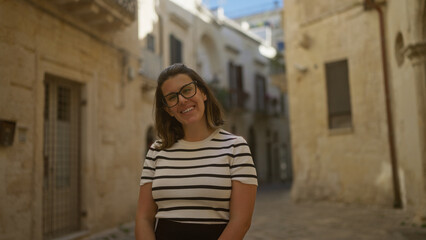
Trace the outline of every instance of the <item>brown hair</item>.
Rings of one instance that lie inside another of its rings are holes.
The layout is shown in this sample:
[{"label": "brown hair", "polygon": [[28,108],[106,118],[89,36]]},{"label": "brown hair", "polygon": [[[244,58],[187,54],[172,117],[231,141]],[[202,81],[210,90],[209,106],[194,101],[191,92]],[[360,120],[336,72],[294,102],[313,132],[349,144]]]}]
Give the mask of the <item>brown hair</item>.
[{"label": "brown hair", "polygon": [[182,125],[175,118],[170,116],[165,109],[167,107],[164,102],[164,97],[161,88],[163,83],[170,78],[179,74],[185,74],[191,78],[196,84],[197,88],[203,92],[207,96],[207,100],[205,102],[205,111],[207,126],[212,129],[215,129],[224,124],[222,108],[215,96],[201,77],[192,69],[181,63],[177,63],[168,67],[161,72],[157,80],[157,86],[155,94],[154,110],[155,112],[155,123],[158,136],[161,140],[160,149],[166,149],[172,146],[176,142],[184,137],[184,133]]}]

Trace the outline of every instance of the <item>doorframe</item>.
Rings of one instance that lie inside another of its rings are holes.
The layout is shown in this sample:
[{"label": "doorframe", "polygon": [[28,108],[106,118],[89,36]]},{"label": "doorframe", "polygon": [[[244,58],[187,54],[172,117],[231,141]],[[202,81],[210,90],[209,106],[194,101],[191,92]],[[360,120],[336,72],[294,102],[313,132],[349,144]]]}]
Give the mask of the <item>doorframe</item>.
[{"label": "doorframe", "polygon": [[[82,172],[80,180],[81,188],[81,207],[82,211],[94,205],[92,196],[88,189],[93,189],[93,184],[87,173],[90,169],[91,163],[95,161],[94,146],[96,134],[96,124],[97,114],[95,110],[96,99],[98,88],[97,82],[98,76],[93,70],[87,69],[91,66],[82,66],[76,67],[57,60],[41,55],[38,51],[35,54],[35,73],[34,96],[35,102],[33,146],[33,169],[32,173],[33,185],[32,195],[34,200],[31,207],[31,238],[37,240],[43,240],[43,162],[44,130],[44,102],[45,96],[44,81],[46,73],[62,77],[74,82],[82,84],[81,91],[81,100],[87,103],[81,107],[80,127],[81,131],[80,142],[81,146],[80,153],[80,159]],[[81,222],[81,229],[88,229],[88,221],[87,217],[82,217]],[[84,235],[88,231],[83,231],[79,233]]]},{"label": "doorframe", "polygon": [[[46,170],[46,159],[43,159],[43,196],[42,202],[43,234],[43,238],[47,238],[54,239],[78,232],[82,229],[81,222],[81,183],[82,179],[81,166],[81,84],[71,80],[58,76],[46,73],[43,82],[46,97],[48,95],[49,102],[44,104],[44,115],[48,111],[48,118],[43,118],[43,138],[48,133],[49,139],[49,143],[43,141],[43,158],[45,155],[46,143],[48,148],[47,153],[49,157],[47,160],[48,166]],[[59,96],[61,88],[69,91],[68,115],[62,115],[67,119],[59,119],[60,100]],[[53,234],[61,234],[65,228],[69,232],[59,236],[46,236],[44,230],[49,227],[48,233]],[[68,140],[62,141],[62,136],[58,135],[64,130],[69,132]],[[58,152],[60,155],[70,153],[68,160],[57,157]],[[69,142],[65,145],[71,148],[67,150],[61,148],[62,144]],[[58,204],[60,205],[64,204],[70,206],[66,208],[57,208]],[[48,180],[48,188],[44,188],[45,180]],[[45,216],[49,217],[51,221],[47,222]],[[67,176],[68,172],[68,181],[62,178]],[[67,215],[56,215],[61,212]],[[59,221],[63,226],[55,224]],[[71,152],[75,148],[78,152]],[[64,159],[66,162],[59,161]],[[74,230],[69,229],[71,226]]]}]

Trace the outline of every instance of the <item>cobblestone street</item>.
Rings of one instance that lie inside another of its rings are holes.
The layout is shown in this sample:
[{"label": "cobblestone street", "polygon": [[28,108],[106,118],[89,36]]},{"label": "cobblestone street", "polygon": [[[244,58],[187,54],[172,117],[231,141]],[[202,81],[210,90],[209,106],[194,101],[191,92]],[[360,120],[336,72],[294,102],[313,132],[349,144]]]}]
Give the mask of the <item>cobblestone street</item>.
[{"label": "cobblestone street", "polygon": [[[289,187],[282,185],[273,185],[259,188],[254,216],[251,228],[245,238],[245,240],[276,240],[280,239],[291,240],[426,240],[426,228],[409,224],[409,219],[405,212],[401,210],[356,206],[327,202],[295,203],[291,201]],[[89,240],[110,240],[114,239],[125,240],[134,240],[133,225],[129,224],[93,237]]]},{"label": "cobblestone street", "polygon": [[279,186],[269,186],[259,189],[254,217],[251,228],[246,236],[245,240],[277,239],[300,240],[416,240],[426,240],[426,229],[419,226],[408,226],[408,219],[406,214],[402,210],[386,209],[371,207],[352,206],[338,203],[325,202],[297,203],[292,202],[290,198],[290,190],[288,187],[277,185]]}]

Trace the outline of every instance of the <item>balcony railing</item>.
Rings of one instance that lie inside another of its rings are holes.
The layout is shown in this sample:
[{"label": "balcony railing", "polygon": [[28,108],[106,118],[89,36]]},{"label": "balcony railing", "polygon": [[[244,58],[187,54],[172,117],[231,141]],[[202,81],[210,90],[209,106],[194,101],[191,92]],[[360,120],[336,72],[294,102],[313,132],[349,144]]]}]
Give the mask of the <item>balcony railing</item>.
[{"label": "balcony railing", "polygon": [[219,87],[210,85],[210,87],[212,90],[215,96],[219,102],[222,106],[224,111],[229,111],[231,107],[230,104],[230,95],[229,90],[226,89],[222,87]]},{"label": "balcony railing", "polygon": [[250,98],[250,94],[240,89],[229,89],[228,91],[227,110],[232,110],[243,111],[248,110],[248,108],[246,104],[249,98]]},{"label": "balcony railing", "polygon": [[123,28],[131,24],[136,18],[137,4],[137,0],[52,0],[48,2],[51,2],[57,5],[60,9],[85,23],[90,26],[104,31],[115,30]]}]

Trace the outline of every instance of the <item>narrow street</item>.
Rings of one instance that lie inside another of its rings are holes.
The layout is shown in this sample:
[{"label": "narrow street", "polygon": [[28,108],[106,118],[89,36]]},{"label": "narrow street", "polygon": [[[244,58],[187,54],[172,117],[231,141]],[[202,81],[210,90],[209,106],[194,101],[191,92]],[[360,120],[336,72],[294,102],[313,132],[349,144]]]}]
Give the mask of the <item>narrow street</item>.
[{"label": "narrow street", "polygon": [[[290,187],[283,185],[267,185],[259,188],[254,215],[251,228],[245,238],[245,240],[277,240],[281,239],[290,240],[426,240],[426,228],[409,224],[409,219],[404,211],[400,210],[348,205],[340,203],[324,202],[313,202],[295,203],[290,200]],[[111,240],[115,239],[124,240],[134,240],[133,225],[129,224],[93,237],[89,240]]]},{"label": "narrow street", "polygon": [[388,209],[382,209],[375,207],[371,207],[347,205],[341,203],[323,202],[313,202],[295,203],[291,201],[290,194],[290,188],[282,185],[277,185],[273,186],[267,186],[259,189],[254,216],[251,228],[246,236],[245,240],[277,239],[300,240],[394,240],[426,240],[426,229],[419,226],[408,226],[408,221],[407,216],[402,210]]}]

